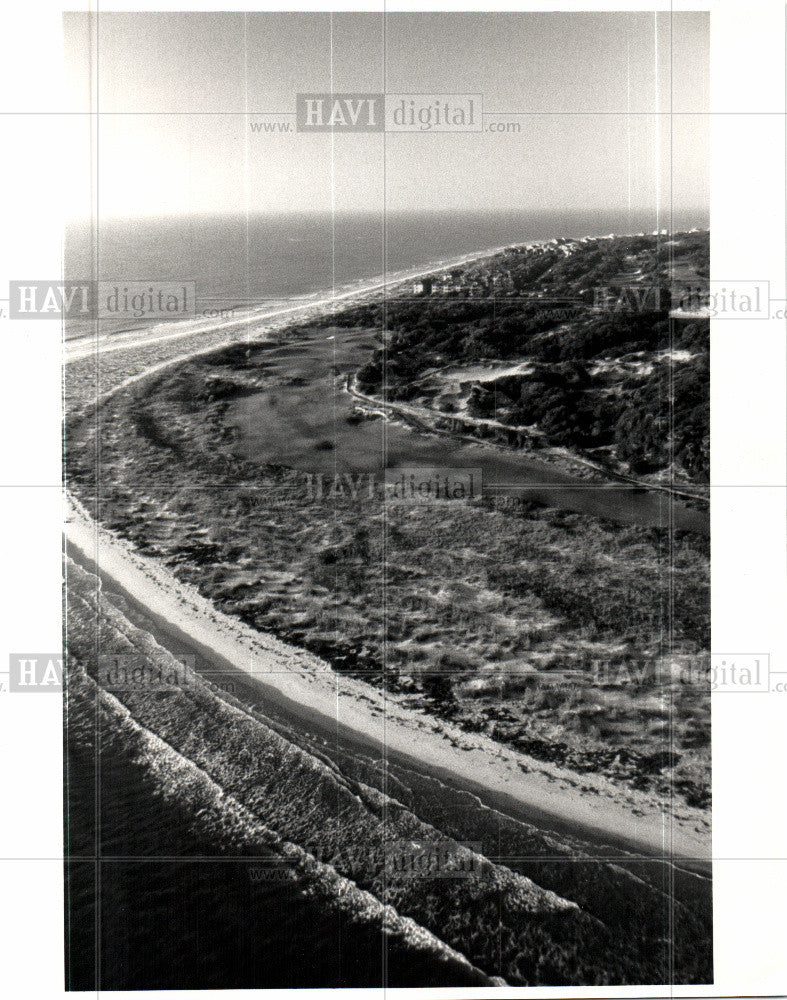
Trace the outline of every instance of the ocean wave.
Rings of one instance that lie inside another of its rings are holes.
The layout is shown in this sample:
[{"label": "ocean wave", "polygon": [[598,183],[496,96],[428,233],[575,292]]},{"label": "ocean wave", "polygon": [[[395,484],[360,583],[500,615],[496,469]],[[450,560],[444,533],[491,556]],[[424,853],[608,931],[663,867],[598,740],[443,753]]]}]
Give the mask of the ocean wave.
[{"label": "ocean wave", "polygon": [[[394,913],[410,919],[484,973],[520,985],[618,981],[659,981],[660,970],[631,967],[631,956],[619,960],[610,928],[572,901],[501,864],[494,863],[472,845],[466,846],[417,816],[401,802],[293,744],[264,723],[262,717],[219,692],[186,668],[187,683],[173,690],[131,690],[118,693],[129,718],[206,777],[221,796],[253,821],[368,894],[364,903],[392,907]],[[95,649],[141,658],[149,664],[171,670],[182,666],[147,633],[131,624],[96,586],[96,578],[72,564],[69,568],[68,649],[71,660],[84,663],[89,673],[96,675]],[[421,857],[425,845],[438,848],[439,856],[450,858],[445,870],[404,871],[390,860],[404,845],[412,845],[411,859]],[[160,781],[176,796],[183,796],[176,782],[167,784],[167,768],[174,766],[169,755],[162,756]]]}]

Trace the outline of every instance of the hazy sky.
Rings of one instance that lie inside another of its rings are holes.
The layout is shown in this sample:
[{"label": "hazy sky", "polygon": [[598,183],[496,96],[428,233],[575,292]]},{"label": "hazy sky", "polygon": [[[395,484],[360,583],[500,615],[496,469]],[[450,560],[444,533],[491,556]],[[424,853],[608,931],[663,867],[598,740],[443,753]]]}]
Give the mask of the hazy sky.
[{"label": "hazy sky", "polygon": [[[74,215],[90,214],[89,149],[97,156],[99,209],[102,215],[263,211],[469,209],[651,209],[672,199],[676,209],[706,208],[708,200],[708,94],[709,16],[705,13],[620,13],[605,14],[563,13],[343,13],[181,14],[177,13],[65,14],[67,88],[73,111],[100,111],[99,116],[74,116],[75,146],[83,158],[73,163]],[[485,122],[519,122],[519,133],[253,134],[251,121],[293,123],[296,92],[482,93]]]}]

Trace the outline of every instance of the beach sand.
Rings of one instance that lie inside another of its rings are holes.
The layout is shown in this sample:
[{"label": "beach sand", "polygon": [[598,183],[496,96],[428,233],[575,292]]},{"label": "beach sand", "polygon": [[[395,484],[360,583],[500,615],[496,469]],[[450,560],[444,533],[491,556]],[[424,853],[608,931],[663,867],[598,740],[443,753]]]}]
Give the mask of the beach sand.
[{"label": "beach sand", "polygon": [[691,807],[669,803],[630,789],[622,789],[598,775],[574,773],[545,762],[526,757],[479,734],[462,733],[448,723],[401,707],[396,698],[359,681],[337,675],[325,662],[307,652],[260,633],[223,614],[190,587],[178,581],[154,559],[137,554],[127,542],[95,524],[78,501],[68,497],[65,530],[68,551],[92,567],[98,567],[102,580],[127,594],[167,626],[301,710],[306,726],[311,718],[324,728],[339,725],[352,731],[379,757],[393,752],[430,765],[436,773],[463,785],[484,789],[493,798],[500,795],[511,806],[596,843],[613,845],[652,857],[675,857],[703,869],[710,856],[710,839],[706,813]]}]

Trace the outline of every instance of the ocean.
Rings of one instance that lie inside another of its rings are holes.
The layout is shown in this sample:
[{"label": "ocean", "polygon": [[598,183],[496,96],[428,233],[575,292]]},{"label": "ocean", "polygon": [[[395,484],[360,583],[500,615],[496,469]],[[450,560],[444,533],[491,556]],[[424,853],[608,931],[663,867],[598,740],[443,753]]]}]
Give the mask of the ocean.
[{"label": "ocean", "polygon": [[[313,881],[257,878],[276,872],[281,860],[273,850],[207,834],[194,825],[190,803],[164,794],[118,734],[118,720],[108,717],[97,729],[95,706],[90,704],[82,741],[73,722],[67,734],[66,989],[78,990],[297,987],[472,986],[476,973],[394,938],[389,930],[360,920],[355,910],[333,908],[315,895]],[[510,244],[553,238],[655,230],[654,217],[609,214],[563,215],[522,212],[503,215],[439,214],[378,216],[275,216],[102,220],[97,227],[73,224],[65,235],[65,277],[111,281],[194,281],[198,310],[314,298],[327,290],[345,291],[362,282]],[[315,724],[303,742],[331,764],[321,793],[330,805],[351,779],[384,793],[390,788],[426,822],[458,840],[482,843],[487,856],[501,856],[511,871],[579,900],[588,926],[605,923],[622,936],[630,921],[656,930],[626,938],[615,974],[625,981],[659,981],[669,974],[666,957],[687,961],[685,939],[705,960],[710,884],[648,860],[630,875],[623,866],[600,865],[587,844],[579,857],[550,859],[554,841],[524,820],[483,806],[472,792],[450,787],[429,774],[413,771],[409,762],[386,758],[385,772],[357,746],[340,747],[336,731],[321,733]],[[263,394],[249,399],[247,448],[259,461],[282,462],[266,448],[282,446],[296,469],[301,445],[310,455],[306,469],[344,455],[349,463],[368,460],[380,423],[341,424],[342,438],[331,452],[315,451],[312,439],[325,437],[336,421],[329,390],[295,386],[276,416],[291,424],[278,431]],[[485,480],[520,478],[534,498],[630,523],[668,523],[664,498],[616,487],[588,489],[557,482],[544,485],[542,468],[529,469],[522,456],[483,455],[481,447],[467,444],[467,465],[484,467]],[[198,671],[215,667],[175,634],[165,634],[142,610],[105,586],[104,595],[139,629],[150,632],[176,655],[194,655]],[[446,445],[392,426],[385,431],[388,456],[430,463],[445,461]],[[298,724],[267,696],[231,677],[239,700],[268,715],[275,731]],[[675,505],[674,525],[706,520],[704,514]],[[679,948],[662,932],[677,902]],[[708,226],[707,217],[675,218],[675,230]],[[424,908],[452,888],[445,879],[425,897]],[[524,948],[520,977],[527,978],[534,956]],[[308,344],[300,345],[312,368],[322,357]],[[584,946],[595,962],[611,961],[592,943]],[[508,968],[489,962],[488,973],[508,974]],[[480,924],[469,910],[474,946]],[[490,909],[497,934],[499,900]],[[83,332],[70,320],[69,334]]]},{"label": "ocean", "polygon": [[[398,272],[448,262],[464,255],[513,244],[559,237],[597,236],[612,233],[650,232],[670,226],[667,218],[648,213],[522,211],[501,213],[456,212],[364,214],[312,214],[105,219],[71,223],[65,234],[64,274],[67,280],[96,279],[113,282],[144,281],[195,282],[198,311],[305,298],[330,290],[343,291],[379,275],[395,277]],[[675,214],[672,229],[708,228],[708,214],[700,212]],[[70,336],[92,331],[70,318],[67,329]],[[113,332],[110,321],[102,320],[102,332]],[[122,330],[133,325],[124,319]]]}]

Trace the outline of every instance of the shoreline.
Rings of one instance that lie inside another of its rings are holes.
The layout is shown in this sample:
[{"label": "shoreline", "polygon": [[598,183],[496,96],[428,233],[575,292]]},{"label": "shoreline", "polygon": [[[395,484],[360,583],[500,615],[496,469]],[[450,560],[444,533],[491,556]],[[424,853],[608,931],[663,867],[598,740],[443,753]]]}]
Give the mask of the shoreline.
[{"label": "shoreline", "polygon": [[[551,245],[556,238],[583,241],[655,235],[642,232],[599,236],[563,237],[508,244],[398,272],[388,278],[378,275],[356,286],[328,296],[318,291],[312,294],[321,298],[310,298],[284,308],[252,307],[240,318],[174,321],[136,330],[108,334],[99,339],[90,336],[63,340],[63,365],[105,354],[135,349],[187,338],[226,332],[228,338],[165,359],[123,380],[81,410],[88,412],[128,385],[172,366],[239,342],[246,336],[250,342],[259,342],[272,333],[286,330],[297,323],[310,322],[330,315],[337,301],[347,305],[361,304],[372,293],[457,267],[489,259],[507,250],[524,250]],[[547,467],[554,466],[570,475],[577,475],[571,464],[582,466],[593,478],[611,485],[619,483],[637,490],[664,494],[670,498],[687,501],[701,511],[708,511],[710,497],[700,489],[695,494],[663,483],[639,479],[610,469],[561,447],[550,446],[542,449],[519,449],[519,453]],[[388,410],[395,410],[396,404],[386,403],[360,393],[353,375],[345,382],[345,391],[359,400],[378,407],[386,420],[396,420]],[[444,431],[447,436],[477,444],[492,445],[488,442]],[[145,330],[157,334],[161,327],[175,328],[168,334],[143,336]],[[251,326],[258,323],[266,325],[252,330]],[[429,417],[438,418],[443,415],[436,412]],[[576,476],[578,485],[582,484],[582,476]],[[236,327],[240,336],[232,336]]]},{"label": "shoreline", "polygon": [[[136,552],[130,544],[92,519],[81,503],[65,488],[64,542],[97,566],[99,573],[149,610],[150,617],[185,635],[277,696],[298,707],[307,724],[310,717],[336,730],[339,712],[346,713],[345,725],[363,741],[379,748],[382,724],[386,748],[399,755],[495,799],[584,834],[597,843],[625,844],[627,850],[708,872],[710,865],[709,813],[681,805],[679,816],[666,814],[653,797],[618,786],[596,774],[579,774],[527,757],[478,734],[469,734],[435,718],[398,705],[395,698],[363,683],[342,677],[312,654],[257,631],[221,613],[193,588],[176,580],[163,565]],[[117,392],[164,369],[249,339],[260,341],[293,325],[328,315],[338,302],[353,305],[375,292],[458,266],[490,258],[508,249],[551,244],[550,239],[489,249],[448,262],[443,261],[323,298],[280,309],[252,312],[238,319],[205,322],[192,320],[164,335],[159,327],[113,335],[97,340],[92,337],[64,341],[64,366],[111,351],[144,351],[145,347],[203,335],[211,341],[159,360],[126,377],[94,399],[66,414],[66,419],[92,411]],[[264,666],[255,670],[255,658]]]},{"label": "shoreline", "polygon": [[[230,318],[190,317],[186,320],[161,321],[152,325],[103,335],[99,338],[91,334],[62,339],[65,363],[96,355],[100,349],[102,353],[131,349],[153,343],[157,343],[244,326],[281,316],[295,316],[299,313],[315,309],[323,311],[337,302],[352,304],[373,292],[440,273],[446,270],[486,260],[508,250],[527,250],[552,245],[556,239],[580,242],[618,238],[630,238],[660,235],[655,232],[612,233],[600,235],[564,236],[509,243],[468,253],[455,258],[441,259],[399,270],[389,275],[380,274],[332,289],[312,292],[298,298],[296,304],[281,308],[280,303],[294,301],[283,297],[275,300],[273,306],[243,306],[243,315]],[[173,329],[171,333],[152,338],[142,336],[145,332],[158,333],[165,329]],[[186,329],[178,329],[185,324]]]},{"label": "shoreline", "polygon": [[[249,306],[243,308],[243,315],[230,318],[190,317],[186,320],[165,321],[131,330],[105,334],[98,338],[90,334],[63,340],[65,363],[76,361],[102,353],[130,350],[152,344],[242,327],[282,316],[293,317],[288,322],[296,321],[297,315],[317,309],[317,316],[304,318],[321,318],[337,302],[353,304],[374,292],[453,268],[484,260],[510,249],[527,248],[550,244],[550,239],[519,244],[515,243],[488,249],[448,260],[442,260],[396,272],[392,276],[378,275],[351,286],[339,286],[345,290],[321,291],[311,293],[297,300],[297,304],[280,308],[280,302],[291,301],[283,298],[275,300],[273,306]],[[160,336],[143,336],[146,330],[149,334],[162,332]],[[162,329],[171,329],[170,334],[163,334]]]},{"label": "shoreline", "polygon": [[148,611],[149,616],[213,656],[245,674],[274,700],[279,699],[295,710],[307,727],[317,725],[332,733],[348,729],[369,749],[377,748],[380,758],[390,753],[428,767],[429,772],[488,796],[505,807],[507,801],[530,816],[597,844],[614,846],[639,858],[658,858],[699,873],[707,873],[710,863],[710,838],[706,812],[681,804],[671,816],[656,797],[619,786],[595,773],[578,773],[528,757],[479,734],[471,734],[398,704],[397,697],[356,680],[340,676],[315,655],[244,625],[219,611],[192,586],[178,581],[157,561],[134,551],[131,544],[93,521],[80,502],[70,497],[64,535],[68,554],[96,568],[103,585],[118,589]]}]

